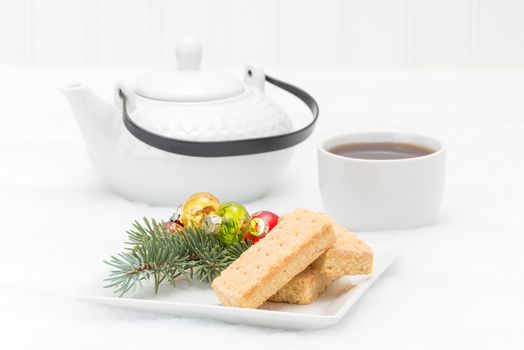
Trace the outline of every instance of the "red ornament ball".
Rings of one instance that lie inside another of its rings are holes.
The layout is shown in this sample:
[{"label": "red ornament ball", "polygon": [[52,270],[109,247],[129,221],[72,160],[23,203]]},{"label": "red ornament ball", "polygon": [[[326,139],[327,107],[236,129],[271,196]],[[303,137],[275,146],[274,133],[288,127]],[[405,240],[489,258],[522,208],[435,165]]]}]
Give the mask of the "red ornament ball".
[{"label": "red ornament ball", "polygon": [[184,226],[178,219],[176,220],[171,220],[167,222],[164,223],[164,226],[168,232],[168,234],[172,233],[176,233],[180,231]]},{"label": "red ornament ball", "polygon": [[246,242],[251,241],[253,245],[256,243],[275,227],[278,223],[279,219],[278,215],[272,212],[268,211],[260,211],[251,215],[250,227],[247,233],[245,238]]}]

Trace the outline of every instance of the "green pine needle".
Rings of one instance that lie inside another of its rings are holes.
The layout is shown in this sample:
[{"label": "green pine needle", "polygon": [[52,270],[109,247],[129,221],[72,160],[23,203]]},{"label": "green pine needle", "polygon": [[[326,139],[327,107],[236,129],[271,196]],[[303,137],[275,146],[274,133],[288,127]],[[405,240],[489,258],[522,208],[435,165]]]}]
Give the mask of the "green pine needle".
[{"label": "green pine needle", "polygon": [[226,268],[252,245],[243,241],[229,245],[220,242],[214,234],[209,234],[199,228],[185,227],[180,232],[174,233],[165,227],[164,223],[144,218],[144,224],[134,221],[132,230],[127,231],[128,240],[123,251],[103,262],[112,267],[109,275],[105,280],[105,288],[112,288],[115,294],[122,296],[135,291],[137,287],[142,287],[142,281],[154,279],[154,292],[157,293],[160,286],[163,282],[169,283],[172,287],[176,287],[176,278],[180,276],[188,280],[196,279],[203,283],[210,284]]}]

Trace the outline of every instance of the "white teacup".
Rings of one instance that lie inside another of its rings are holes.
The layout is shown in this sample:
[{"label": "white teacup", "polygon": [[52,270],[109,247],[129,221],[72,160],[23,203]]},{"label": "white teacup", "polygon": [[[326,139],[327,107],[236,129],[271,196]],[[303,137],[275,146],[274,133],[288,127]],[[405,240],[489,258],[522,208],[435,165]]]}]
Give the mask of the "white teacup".
[{"label": "white teacup", "polygon": [[[352,230],[363,231],[412,228],[429,224],[437,214],[441,202],[445,179],[445,148],[441,142],[428,136],[401,132],[360,132],[345,134],[329,138],[320,145],[318,151],[318,166],[320,191],[325,210],[339,222]],[[333,147],[344,144],[361,143],[375,143],[378,142],[406,143],[428,148],[434,152],[426,155],[403,159],[364,159],[347,157],[329,152]]]}]

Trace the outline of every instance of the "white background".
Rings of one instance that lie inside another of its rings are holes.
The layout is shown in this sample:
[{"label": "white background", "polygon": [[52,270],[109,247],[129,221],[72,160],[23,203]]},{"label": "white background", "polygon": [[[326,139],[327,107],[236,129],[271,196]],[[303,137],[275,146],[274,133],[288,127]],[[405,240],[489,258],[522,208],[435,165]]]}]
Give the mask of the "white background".
[{"label": "white background", "polygon": [[401,246],[401,255],[337,325],[316,331],[284,331],[103,307],[78,302],[74,297],[87,286],[108,272],[102,261],[122,249],[125,233],[132,221],[143,217],[168,218],[174,208],[152,207],[120,198],[109,191],[91,166],[71,110],[58,90],[59,85],[75,79],[86,82],[104,97],[110,98],[114,82],[122,76],[136,77],[141,68],[137,66],[17,66],[0,66],[0,93],[3,111],[0,132],[0,261],[3,267],[0,282],[0,349],[258,349],[325,349],[509,349],[522,350],[524,346],[523,318],[524,312],[524,181],[524,99],[524,72],[420,72],[356,71],[332,69],[275,69],[274,74],[304,88],[317,98],[321,109],[319,124],[311,138],[297,147],[291,163],[283,177],[265,198],[246,204],[248,211],[269,210],[282,213],[301,207],[323,210],[317,183],[316,145],[331,134],[366,129],[407,130],[431,135],[443,141],[448,147],[446,191],[440,214],[432,225],[417,229],[358,234],[366,241],[376,240]]},{"label": "white background", "polygon": [[0,63],[164,63],[172,61],[174,44],[182,35],[193,34],[201,40],[206,50],[204,59],[207,64],[242,64],[256,59],[268,65],[311,65],[413,67],[468,67],[479,68],[524,67],[524,1],[514,0],[159,0],[0,0]]},{"label": "white background", "polygon": [[[0,264],[0,349],[272,349],[524,349],[524,277],[524,137],[524,1],[490,0],[235,1],[203,0],[170,1],[0,0]],[[65,83],[84,82],[108,100],[116,80],[138,77],[158,64],[171,62],[176,39],[191,32],[203,40],[206,64],[232,66],[237,74],[246,61],[261,60],[275,76],[304,88],[318,100],[321,111],[318,127],[310,139],[299,146],[283,178],[266,197],[246,205],[249,211],[270,210],[281,213],[300,207],[323,210],[317,184],[316,144],[335,132],[376,129],[403,130],[429,134],[443,141],[448,148],[446,189],[441,211],[432,225],[414,230],[359,234],[362,238],[401,245],[401,256],[338,324],[318,331],[284,331],[101,307],[78,302],[75,297],[84,286],[108,272],[102,261],[121,249],[131,221],[143,217],[167,218],[174,208],[152,207],[123,199],[108,191],[88,160],[74,117],[58,88]]]}]

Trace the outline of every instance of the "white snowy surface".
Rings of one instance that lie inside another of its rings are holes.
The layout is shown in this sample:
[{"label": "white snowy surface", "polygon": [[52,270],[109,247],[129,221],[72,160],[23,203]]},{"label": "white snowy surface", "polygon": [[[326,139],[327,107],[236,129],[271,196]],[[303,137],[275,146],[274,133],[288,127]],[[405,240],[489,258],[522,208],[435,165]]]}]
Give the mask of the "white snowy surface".
[{"label": "white snowy surface", "polygon": [[[199,319],[191,319],[98,306],[80,302],[73,297],[83,286],[108,270],[101,261],[121,249],[126,230],[132,221],[143,216],[168,218],[173,210],[126,201],[108,191],[90,165],[72,114],[59,90],[62,84],[84,81],[110,100],[114,81],[137,75],[151,67],[138,66],[0,66],[0,209],[2,220],[0,232],[0,262],[2,266],[0,285],[0,347],[6,349],[29,348],[55,349],[166,348],[261,349],[284,348],[291,349],[350,348],[355,349],[524,348],[523,318],[524,307],[524,71],[479,72],[459,71],[361,71],[267,68],[272,75],[302,87],[318,99],[321,111],[318,128],[311,139],[296,148],[293,160],[284,177],[266,197],[246,205],[250,211],[268,209],[281,213],[299,207],[322,209],[317,183],[316,144],[332,133],[359,130],[401,130],[427,133],[442,140],[448,147],[447,185],[441,212],[433,225],[413,230],[367,233],[359,233],[361,237],[401,245],[400,257],[337,325],[317,331],[289,331],[233,325]],[[298,116],[299,108],[284,98],[284,106]]]}]

